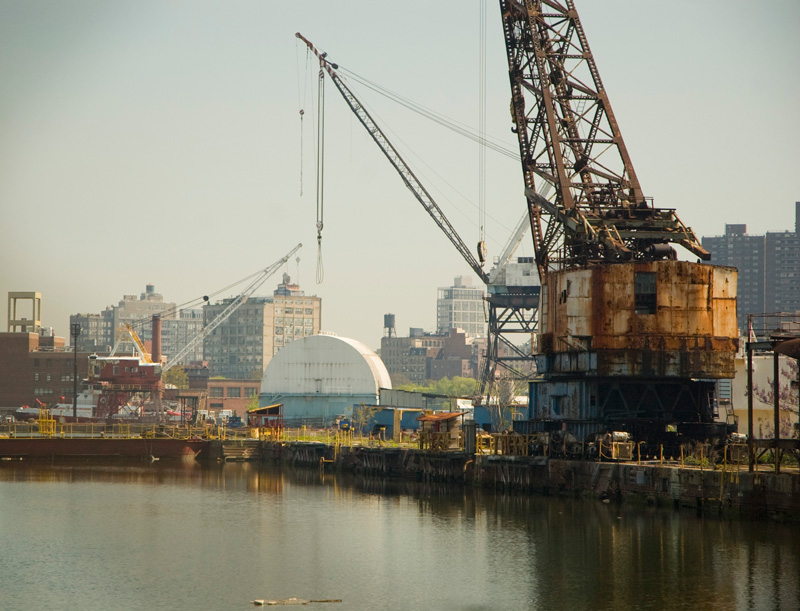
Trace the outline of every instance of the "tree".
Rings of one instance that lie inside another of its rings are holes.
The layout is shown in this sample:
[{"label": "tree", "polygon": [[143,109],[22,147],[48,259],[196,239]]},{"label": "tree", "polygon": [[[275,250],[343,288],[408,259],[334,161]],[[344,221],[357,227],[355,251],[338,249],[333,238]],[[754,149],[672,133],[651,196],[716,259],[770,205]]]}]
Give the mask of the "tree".
[{"label": "tree", "polygon": [[[798,360],[781,356],[779,363],[779,382],[778,389],[780,434],[781,438],[791,438],[793,434],[793,425],[797,422],[798,412],[798,390],[797,386],[798,376]],[[753,389],[753,396],[765,404],[774,405],[774,378],[767,378],[767,385],[763,388],[754,382]],[[763,434],[766,439],[774,437],[774,425],[770,424],[765,427]]]},{"label": "tree", "polygon": [[188,376],[183,368],[179,367],[173,367],[162,375],[162,381],[164,385],[172,385],[179,389],[188,389],[189,385]]},{"label": "tree", "polygon": [[[469,378],[456,376],[452,378],[444,378],[434,381],[429,381],[427,385],[411,384],[399,385],[398,390],[427,393],[455,398],[470,398],[476,396],[479,388],[479,381],[473,378]],[[455,408],[455,404],[453,400],[450,408]]]},{"label": "tree", "polygon": [[258,394],[250,398],[246,404],[246,411],[248,412],[251,410],[256,409],[260,407]]},{"label": "tree", "polygon": [[362,402],[360,405],[353,407],[351,420],[353,427],[353,429],[359,431],[359,434],[364,434],[365,430],[371,422],[374,416],[377,412],[378,408],[374,406],[369,406]]},{"label": "tree", "polygon": [[246,379],[251,380],[261,380],[263,376],[264,371],[260,368],[255,368],[248,374]]}]

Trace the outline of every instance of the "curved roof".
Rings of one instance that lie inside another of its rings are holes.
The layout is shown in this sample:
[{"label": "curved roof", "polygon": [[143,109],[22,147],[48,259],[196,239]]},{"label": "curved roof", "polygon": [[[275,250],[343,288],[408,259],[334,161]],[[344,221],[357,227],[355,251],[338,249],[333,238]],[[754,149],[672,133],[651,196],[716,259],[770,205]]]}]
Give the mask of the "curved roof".
[{"label": "curved roof", "polygon": [[384,364],[377,354],[359,341],[330,334],[318,334],[295,341],[282,348],[270,361],[262,377],[261,393],[271,394],[332,395],[377,395],[380,388],[391,388],[391,380]]}]

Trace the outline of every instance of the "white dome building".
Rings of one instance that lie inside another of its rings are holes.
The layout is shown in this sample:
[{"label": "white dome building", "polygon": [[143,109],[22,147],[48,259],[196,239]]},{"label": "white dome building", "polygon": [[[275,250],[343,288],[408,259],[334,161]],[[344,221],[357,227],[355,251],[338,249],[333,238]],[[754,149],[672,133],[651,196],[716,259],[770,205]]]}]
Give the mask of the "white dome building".
[{"label": "white dome building", "polygon": [[261,384],[260,405],[264,406],[279,403],[284,404],[284,421],[291,425],[292,421],[315,419],[327,423],[340,415],[351,416],[353,405],[365,404],[378,405],[380,388],[391,388],[391,380],[384,364],[376,353],[360,342],[330,334],[318,334],[295,341],[282,348],[270,361],[263,375]]}]

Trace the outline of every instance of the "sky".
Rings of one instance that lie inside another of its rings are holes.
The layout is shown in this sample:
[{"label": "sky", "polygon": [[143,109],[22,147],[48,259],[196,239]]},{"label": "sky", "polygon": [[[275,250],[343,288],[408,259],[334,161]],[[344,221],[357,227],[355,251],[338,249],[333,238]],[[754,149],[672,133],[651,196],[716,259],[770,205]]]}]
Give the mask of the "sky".
[{"label": "sky", "polygon": [[[301,242],[300,261],[291,260],[259,293],[269,295],[287,271],[306,293],[323,298],[322,329],[379,347],[384,313],[395,313],[400,335],[413,326],[435,331],[437,289],[472,271],[410,193],[328,80],[325,85],[325,135],[322,249],[317,248],[316,139],[318,66],[294,34],[301,32],[342,67],[476,130],[478,125],[480,0],[339,1],[69,0],[0,0],[0,291],[41,291],[43,324],[68,337],[70,313],[98,312],[152,283],[165,300],[181,304],[215,292],[275,262]],[[800,4],[795,0],[675,0],[582,0],[575,3],[643,189],[657,207],[672,208],[699,236],[724,234],[724,223],[746,223],[751,234],[794,229],[794,202],[800,200]],[[471,248],[480,238],[479,146],[349,81]],[[498,254],[526,207],[518,162],[488,150],[486,168],[486,236],[490,259]],[[487,134],[513,147],[507,69],[498,4],[487,3]],[[516,254],[533,255],[529,236]],[[321,257],[323,280],[316,283]]]}]

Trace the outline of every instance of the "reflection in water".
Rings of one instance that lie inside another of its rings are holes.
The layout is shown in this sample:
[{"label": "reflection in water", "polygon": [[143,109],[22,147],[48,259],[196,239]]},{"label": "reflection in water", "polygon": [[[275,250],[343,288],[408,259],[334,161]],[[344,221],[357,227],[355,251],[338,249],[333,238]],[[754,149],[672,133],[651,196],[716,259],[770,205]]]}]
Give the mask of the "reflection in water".
[{"label": "reflection in water", "polygon": [[253,598],[343,598],[337,609],[704,609],[800,609],[800,531],[791,526],[698,518],[689,513],[558,498],[500,495],[476,489],[330,474],[315,470],[278,469],[254,464],[173,464],[90,466],[82,463],[39,465],[16,462],[0,464],[0,567],[4,608],[14,609],[57,604],[62,608],[99,609],[245,608]]}]

